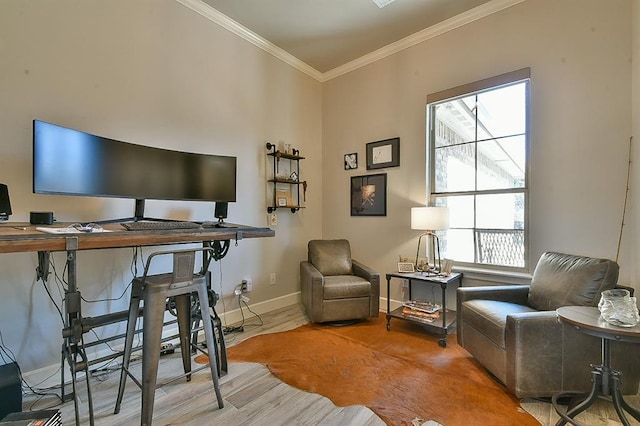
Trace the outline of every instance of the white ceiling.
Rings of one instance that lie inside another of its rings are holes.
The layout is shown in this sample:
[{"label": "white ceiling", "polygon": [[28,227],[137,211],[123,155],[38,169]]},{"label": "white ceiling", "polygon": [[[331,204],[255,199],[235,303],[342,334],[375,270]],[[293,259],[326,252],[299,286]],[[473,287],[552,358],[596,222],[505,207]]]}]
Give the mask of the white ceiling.
[{"label": "white ceiling", "polygon": [[500,0],[397,0],[380,9],[372,0],[201,0],[207,5],[296,58],[320,73],[328,72],[391,44],[477,8],[486,3],[506,3]]}]

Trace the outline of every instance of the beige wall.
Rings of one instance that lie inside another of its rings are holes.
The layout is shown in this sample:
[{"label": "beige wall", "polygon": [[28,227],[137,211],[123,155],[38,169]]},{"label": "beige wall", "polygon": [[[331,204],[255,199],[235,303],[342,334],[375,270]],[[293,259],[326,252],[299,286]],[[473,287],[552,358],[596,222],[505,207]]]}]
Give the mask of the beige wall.
[{"label": "beige wall", "polygon": [[[310,160],[301,163],[302,177],[309,181],[307,208],[299,213],[279,210],[275,239],[243,240],[231,248],[228,257],[213,266],[214,288],[225,296],[224,307],[219,303],[218,312],[238,309],[232,290],[244,278],[253,278],[251,302],[259,312],[262,303],[297,293],[298,260],[306,256],[306,241],[321,234],[321,84],[173,0],[47,1],[0,1],[0,91],[2,98],[0,105],[0,182],[8,184],[14,213],[11,221],[28,221],[29,211],[52,210],[60,221],[89,221],[130,216],[133,212],[133,200],[34,195],[31,191],[31,122],[35,118],[128,142],[189,151],[238,156],[238,201],[229,207],[229,221],[267,227],[267,178],[266,140],[289,142]],[[39,282],[35,283],[36,254],[0,255],[0,327],[5,345],[15,353],[24,372],[59,362],[61,320]],[[120,297],[130,279],[131,249],[79,253],[79,283],[84,297],[89,300]],[[213,203],[176,203],[147,201],[147,216],[206,220],[213,219]],[[85,316],[125,308],[129,294],[116,302],[84,304]],[[55,256],[57,274],[62,274],[64,259],[61,254]],[[60,295],[52,276],[49,286],[59,304]],[[276,271],[278,284],[270,287],[267,275]],[[145,256],[153,249],[144,248]]]},{"label": "beige wall", "polygon": [[[398,254],[415,254],[418,233],[409,229],[409,207],[425,204],[425,101],[427,94],[526,67],[531,67],[531,127],[529,216],[530,244],[529,262],[532,267],[545,250],[615,258],[622,214],[631,121],[629,110],[631,96],[631,1],[604,2],[599,0],[527,1],[437,37],[323,84],[324,237],[347,237],[352,241],[354,254],[380,271],[395,270]],[[395,136],[401,137],[401,166],[384,170],[388,176],[388,212],[386,217],[350,217],[348,189],[350,176],[366,174],[365,143]],[[630,272],[637,261],[630,260],[628,234],[620,261],[622,282],[637,285]],[[342,171],[342,154],[357,151],[361,160],[359,170]]]}]

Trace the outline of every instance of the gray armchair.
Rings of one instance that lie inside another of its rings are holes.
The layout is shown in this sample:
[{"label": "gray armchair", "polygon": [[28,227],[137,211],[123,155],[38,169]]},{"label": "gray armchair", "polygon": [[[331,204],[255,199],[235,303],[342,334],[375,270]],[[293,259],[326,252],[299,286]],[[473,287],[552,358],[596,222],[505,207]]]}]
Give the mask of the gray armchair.
[{"label": "gray armchair", "polygon": [[308,260],[300,262],[300,273],[302,301],[310,321],[315,323],[344,321],[364,319],[379,316],[380,275],[368,267],[351,258],[350,243],[344,239],[336,240],[311,240],[308,244]]},{"label": "gray armchair", "polygon": [[[562,306],[597,306],[602,291],[616,287],[619,267],[614,261],[550,252],[542,255],[535,269],[530,285],[465,287],[457,289],[457,341],[491,373],[519,398],[530,397],[548,397],[560,392],[588,392],[591,388],[591,364],[601,364],[600,339],[579,332],[559,322],[555,310]],[[622,381],[624,394],[637,394],[640,377],[640,363],[636,358],[640,345],[617,342],[612,343],[612,367],[623,372]]]}]

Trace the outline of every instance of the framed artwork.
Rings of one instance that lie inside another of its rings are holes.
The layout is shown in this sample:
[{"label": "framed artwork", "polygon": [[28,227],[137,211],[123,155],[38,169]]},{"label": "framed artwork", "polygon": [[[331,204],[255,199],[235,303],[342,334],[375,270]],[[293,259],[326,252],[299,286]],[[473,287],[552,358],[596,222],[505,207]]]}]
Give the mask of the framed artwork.
[{"label": "framed artwork", "polygon": [[376,174],[374,175],[368,175],[351,177],[351,186],[350,190],[351,202],[351,216],[386,216],[386,192],[387,184],[386,180],[387,174]]},{"label": "framed artwork", "polygon": [[399,149],[400,137],[393,138],[369,143],[366,144],[366,152],[367,170],[377,169],[389,167],[395,167],[400,165],[400,147]]},{"label": "framed artwork", "polygon": [[351,153],[349,154],[345,154],[344,157],[344,169],[346,170],[357,169],[358,165],[358,154],[356,153]]}]

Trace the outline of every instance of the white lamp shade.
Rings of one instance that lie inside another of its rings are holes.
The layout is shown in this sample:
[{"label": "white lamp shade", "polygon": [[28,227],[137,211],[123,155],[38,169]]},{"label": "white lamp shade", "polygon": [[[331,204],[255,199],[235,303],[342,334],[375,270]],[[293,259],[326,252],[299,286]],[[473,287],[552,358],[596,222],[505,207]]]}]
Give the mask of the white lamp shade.
[{"label": "white lamp shade", "polygon": [[449,228],[449,211],[447,207],[411,207],[411,228],[417,230],[444,230]]}]

